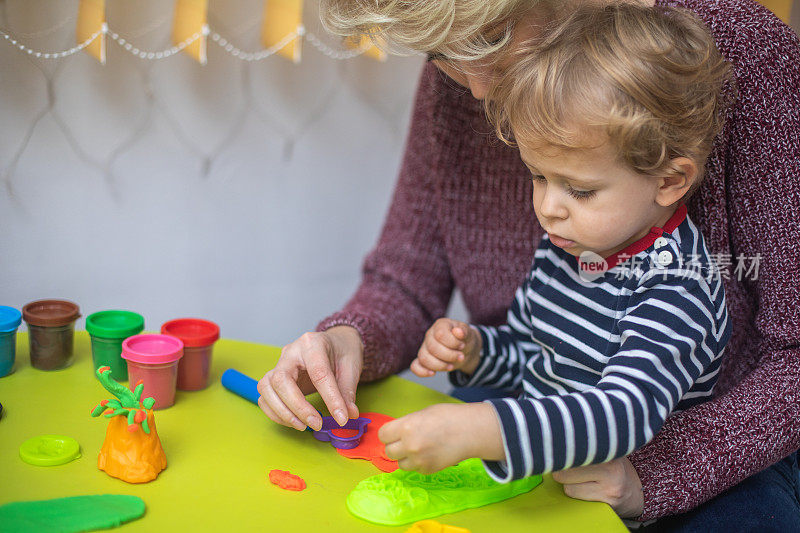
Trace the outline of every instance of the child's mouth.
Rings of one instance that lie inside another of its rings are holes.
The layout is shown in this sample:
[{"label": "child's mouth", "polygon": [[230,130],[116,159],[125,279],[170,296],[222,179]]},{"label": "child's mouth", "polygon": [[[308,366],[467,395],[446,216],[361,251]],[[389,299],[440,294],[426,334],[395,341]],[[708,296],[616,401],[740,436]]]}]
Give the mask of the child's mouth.
[{"label": "child's mouth", "polygon": [[561,248],[567,248],[575,246],[575,242],[571,240],[565,239],[557,235],[551,233],[549,236],[550,241],[555,245]]}]

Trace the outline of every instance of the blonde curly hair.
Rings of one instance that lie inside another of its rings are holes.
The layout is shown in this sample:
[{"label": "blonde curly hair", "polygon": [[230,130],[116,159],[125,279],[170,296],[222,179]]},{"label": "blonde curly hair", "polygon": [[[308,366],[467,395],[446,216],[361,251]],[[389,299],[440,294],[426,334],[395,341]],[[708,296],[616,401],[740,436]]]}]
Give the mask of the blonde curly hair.
[{"label": "blonde curly hair", "polygon": [[[608,5],[586,5],[579,7],[538,42],[529,43],[513,52],[515,56],[485,100],[487,113],[500,138],[510,144],[523,142],[528,146],[552,146],[565,149],[586,148],[597,144],[598,139],[609,140],[621,159],[631,168],[643,174],[668,174],[678,172],[670,166],[670,159],[682,156],[692,159],[701,170],[723,121],[723,110],[731,101],[723,87],[733,83],[730,68],[717,49],[709,32],[702,22],[688,11],[670,7],[648,7],[627,3]],[[699,185],[699,175],[690,193]]]},{"label": "blonde curly hair", "polygon": [[[501,49],[510,39],[513,23],[544,0],[322,0],[320,6],[321,20],[328,31],[344,37],[370,36],[376,45],[381,46],[385,43],[402,49],[423,52],[435,51],[453,60],[468,61],[480,59]],[[492,36],[487,35],[487,31],[492,31]]]}]

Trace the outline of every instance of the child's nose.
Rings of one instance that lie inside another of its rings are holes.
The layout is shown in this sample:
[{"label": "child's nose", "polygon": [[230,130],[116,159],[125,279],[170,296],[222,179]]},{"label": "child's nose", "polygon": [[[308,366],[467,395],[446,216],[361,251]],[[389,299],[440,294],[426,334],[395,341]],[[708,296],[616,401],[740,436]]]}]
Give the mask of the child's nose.
[{"label": "child's nose", "polygon": [[562,219],[567,218],[568,212],[561,199],[559,192],[555,187],[545,187],[541,202],[539,206],[539,213],[546,218],[557,219]]}]

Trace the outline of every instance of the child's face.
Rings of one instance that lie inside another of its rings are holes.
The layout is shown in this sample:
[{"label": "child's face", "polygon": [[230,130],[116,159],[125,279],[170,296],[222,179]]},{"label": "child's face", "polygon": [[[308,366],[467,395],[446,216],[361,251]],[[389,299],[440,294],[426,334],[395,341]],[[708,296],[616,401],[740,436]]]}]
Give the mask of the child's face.
[{"label": "child's face", "polygon": [[660,184],[658,178],[637,173],[618,160],[614,151],[608,142],[596,148],[565,150],[551,147],[532,149],[519,142],[521,157],[533,175],[533,205],[539,222],[548,233],[553,244],[576,256],[590,250],[605,258],[623,249],[646,235],[652,226],[662,226],[672,214],[656,202]]}]

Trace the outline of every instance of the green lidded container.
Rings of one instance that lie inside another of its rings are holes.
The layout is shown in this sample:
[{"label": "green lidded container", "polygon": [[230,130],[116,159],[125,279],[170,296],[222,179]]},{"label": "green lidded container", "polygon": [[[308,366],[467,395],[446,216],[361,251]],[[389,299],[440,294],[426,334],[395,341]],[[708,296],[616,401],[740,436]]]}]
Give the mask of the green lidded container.
[{"label": "green lidded container", "polygon": [[127,338],[142,332],[144,328],[144,320],[143,316],[131,311],[117,310],[107,310],[94,313],[88,316],[86,320],[86,330],[90,334],[93,360],[94,366],[93,371],[102,366],[109,366],[115,380],[124,381],[128,380],[127,362],[121,358],[122,342]]}]

